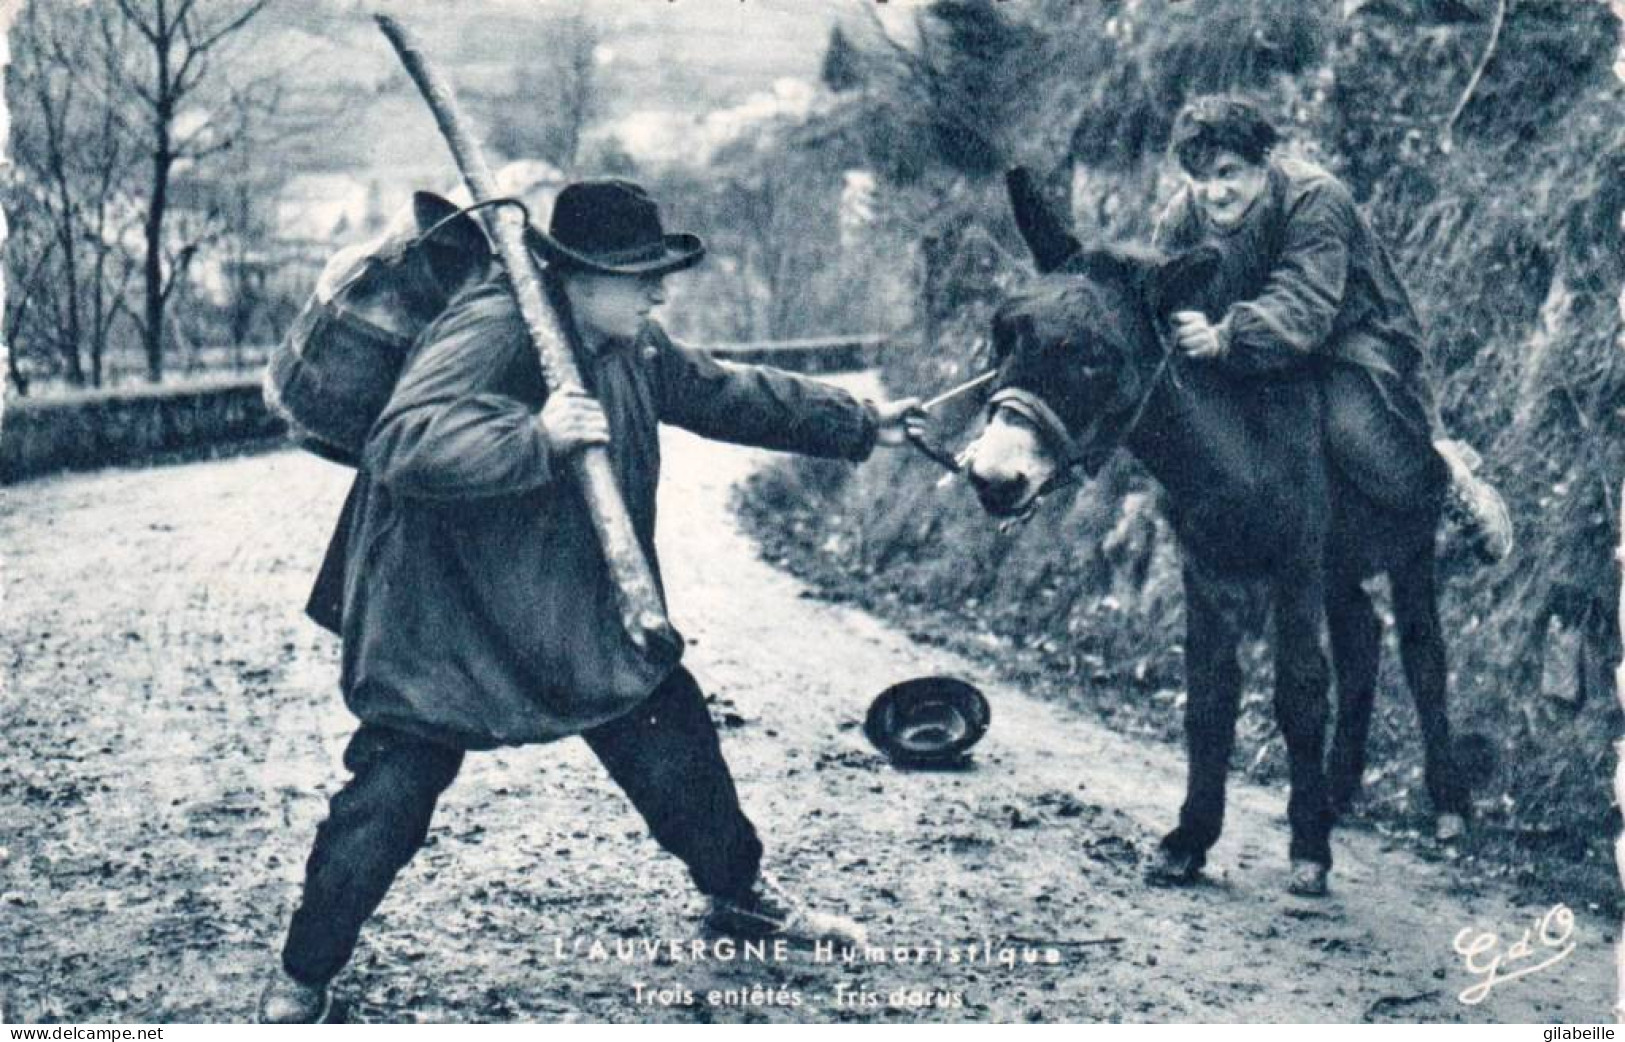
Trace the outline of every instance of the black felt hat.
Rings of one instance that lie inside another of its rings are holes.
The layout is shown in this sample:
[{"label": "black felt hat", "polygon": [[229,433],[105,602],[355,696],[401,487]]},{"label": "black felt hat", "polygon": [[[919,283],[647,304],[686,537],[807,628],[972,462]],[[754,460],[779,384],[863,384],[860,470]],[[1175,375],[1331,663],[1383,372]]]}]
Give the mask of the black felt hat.
[{"label": "black felt hat", "polygon": [[528,230],[530,246],[550,262],[568,268],[606,274],[629,275],[666,274],[691,267],[703,257],[706,248],[698,236],[685,233],[667,234],[661,224],[658,206],[642,187],[624,180],[608,179],[573,183],[560,190],[553,207],[549,228],[546,234],[533,227]]},{"label": "black felt hat", "polygon": [[959,766],[966,761],[969,749],[983,737],[990,723],[990,706],[978,688],[953,677],[931,676],[904,681],[883,691],[870,706],[864,725],[864,734],[875,747],[900,766],[919,768]]}]

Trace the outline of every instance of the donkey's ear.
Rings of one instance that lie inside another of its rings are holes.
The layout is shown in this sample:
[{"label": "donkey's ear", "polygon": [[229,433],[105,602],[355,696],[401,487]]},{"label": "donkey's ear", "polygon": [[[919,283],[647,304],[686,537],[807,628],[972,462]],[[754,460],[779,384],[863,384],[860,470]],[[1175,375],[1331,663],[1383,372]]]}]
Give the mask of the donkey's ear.
[{"label": "donkey's ear", "polygon": [[1030,170],[1017,166],[1006,173],[1006,183],[1015,221],[1040,273],[1052,273],[1081,249],[1081,245],[1068,228],[1066,222],[1050,208],[1037,187]]},{"label": "donkey's ear", "polygon": [[1154,314],[1163,315],[1183,305],[1188,305],[1204,290],[1218,266],[1220,258],[1216,250],[1207,245],[1180,254],[1164,262],[1149,272],[1146,281],[1147,298]]}]

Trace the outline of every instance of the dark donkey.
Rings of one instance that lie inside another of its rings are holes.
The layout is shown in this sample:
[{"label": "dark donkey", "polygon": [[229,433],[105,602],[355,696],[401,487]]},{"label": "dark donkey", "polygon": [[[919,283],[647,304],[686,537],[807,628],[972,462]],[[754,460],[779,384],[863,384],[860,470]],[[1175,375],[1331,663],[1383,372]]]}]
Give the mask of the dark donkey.
[{"label": "dark donkey", "polygon": [[[1464,829],[1469,797],[1453,765],[1446,708],[1445,654],[1436,601],[1434,551],[1445,488],[1402,514],[1380,506],[1339,474],[1323,442],[1320,398],[1313,371],[1267,381],[1237,377],[1218,365],[1179,357],[1161,334],[1164,315],[1198,298],[1215,258],[1206,249],[1172,259],[1122,248],[1084,249],[1043,205],[1021,170],[1009,180],[1016,219],[1043,277],[1004,302],[994,318],[993,343],[999,366],[987,427],[966,452],[968,476],[986,510],[998,516],[1024,516],[1076,463],[1092,474],[1118,446],[1127,448],[1164,488],[1167,513],[1182,550],[1186,616],[1188,784],[1177,827],[1163,838],[1152,880],[1181,883],[1196,878],[1220,832],[1242,679],[1237,657],[1249,594],[1262,583],[1274,619],[1275,711],[1289,756],[1292,892],[1325,893],[1333,821],[1357,793],[1363,768],[1380,648],[1381,625],[1361,581],[1382,572],[1389,576],[1405,674],[1419,713],[1426,757],[1426,776],[1441,838],[1452,838]],[[1334,741],[1324,760],[1329,675],[1321,644],[1323,622],[1329,624],[1339,697]]]}]

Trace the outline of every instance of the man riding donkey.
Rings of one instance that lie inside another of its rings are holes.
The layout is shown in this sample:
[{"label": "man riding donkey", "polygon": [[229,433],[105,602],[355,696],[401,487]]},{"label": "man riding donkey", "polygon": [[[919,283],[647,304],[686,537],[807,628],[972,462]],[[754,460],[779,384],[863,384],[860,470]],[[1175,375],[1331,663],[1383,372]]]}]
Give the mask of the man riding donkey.
[{"label": "man riding donkey", "polygon": [[[1513,550],[1513,526],[1498,492],[1475,475],[1478,454],[1464,443],[1446,438],[1433,394],[1427,383],[1422,324],[1385,250],[1341,181],[1314,164],[1272,154],[1279,133],[1255,105],[1236,96],[1212,95],[1192,99],[1176,117],[1169,147],[1186,180],[1157,223],[1155,243],[1171,254],[1204,247],[1217,258],[1200,298],[1201,309],[1172,314],[1173,338],[1184,353],[1246,377],[1289,379],[1312,367],[1320,389],[1326,450],[1334,464],[1362,493],[1384,507],[1401,512],[1429,499],[1441,484],[1448,488],[1447,510],[1466,542],[1486,562],[1503,561]],[[1430,760],[1429,787],[1440,807],[1438,838],[1453,839],[1465,826],[1459,808],[1462,779],[1432,777],[1442,767]],[[1362,770],[1359,762],[1337,765],[1331,811],[1342,813]],[[1337,743],[1334,754],[1362,759],[1369,712],[1350,714],[1359,733]],[[1415,693],[1421,681],[1407,660],[1407,678]],[[1442,679],[1443,659],[1433,664]]]},{"label": "man riding donkey", "polygon": [[1317,165],[1271,154],[1279,134],[1256,106],[1235,96],[1207,95],[1190,101],[1177,116],[1169,148],[1187,179],[1158,222],[1155,243],[1172,254],[1202,245],[1215,249],[1220,260],[1204,297],[1217,320],[1195,310],[1174,314],[1175,339],[1186,353],[1251,375],[1292,375],[1306,364],[1318,365],[1329,450],[1352,480],[1379,503],[1400,508],[1426,499],[1443,465],[1449,476],[1451,514],[1480,555],[1492,562],[1505,559],[1513,548],[1513,529],[1506,507],[1494,489],[1475,475],[1478,455],[1464,443],[1446,438],[1426,374],[1421,323],[1380,241],[1341,182]]},{"label": "man riding donkey", "polygon": [[[1422,732],[1427,785],[1441,840],[1459,837],[1470,809],[1462,759],[1450,744],[1444,649],[1434,579],[1437,522],[1450,488],[1487,557],[1511,552],[1511,525],[1498,496],[1472,475],[1465,447],[1437,440],[1438,421],[1424,377],[1421,325],[1382,248],[1341,184],[1316,167],[1270,156],[1276,132],[1252,105],[1227,97],[1194,101],[1176,120],[1171,149],[1188,179],[1157,230],[1163,253],[1081,243],[1045,205],[1025,171],[1011,172],[1012,211],[1041,276],[1003,301],[991,323],[997,372],[986,428],[965,451],[967,477],[989,514],[1024,517],[1077,466],[1091,474],[1119,447],[1131,451],[1164,491],[1164,511],[1179,542],[1185,603],[1187,787],[1177,826],[1163,837],[1147,876],[1155,883],[1195,880],[1220,834],[1242,682],[1238,653],[1255,593],[1264,595],[1272,612],[1275,712],[1289,760],[1290,892],[1314,896],[1327,893],[1331,827],[1359,791],[1383,629],[1361,584],[1378,574],[1388,577],[1401,657]],[[1339,707],[1329,750],[1326,744],[1329,636]],[[1171,318],[1172,344],[1162,343],[1163,318]]]},{"label": "man riding donkey", "polygon": [[317,1021],[328,1015],[330,981],[349,960],[363,924],[425,839],[437,799],[455,778],[466,751],[581,735],[639,811],[657,842],[681,859],[711,904],[704,926],[713,933],[741,936],[796,935],[856,940],[862,930],[848,919],[806,910],[762,869],[763,844],[743,812],[700,687],[681,665],[651,680],[636,707],[607,719],[561,710],[571,687],[600,683],[619,640],[609,581],[566,459],[587,445],[605,445],[643,551],[658,577],[654,534],[660,422],[740,444],[860,461],[877,445],[900,445],[919,408],[913,398],[874,406],[831,386],[767,368],[725,365],[671,341],[649,315],[664,299],[663,278],[700,262],[705,248],[694,235],[665,235],[656,203],[636,184],[607,179],[567,185],[558,195],[546,236],[532,229],[532,246],[545,257],[552,300],[575,340],[587,393],[547,394],[536,353],[507,286],[496,277],[463,292],[421,337],[365,446],[360,473],[324,573],[341,589],[342,693],[361,724],[343,755],[352,778],[331,800],[329,818],[319,827],[281,959],[257,1010],[263,1022]]}]

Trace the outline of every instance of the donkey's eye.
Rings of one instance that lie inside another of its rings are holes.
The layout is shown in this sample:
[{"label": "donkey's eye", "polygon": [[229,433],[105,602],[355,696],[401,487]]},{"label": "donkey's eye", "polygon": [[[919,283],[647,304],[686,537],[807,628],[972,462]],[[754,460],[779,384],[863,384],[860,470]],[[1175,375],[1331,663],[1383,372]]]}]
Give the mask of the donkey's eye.
[{"label": "donkey's eye", "polygon": [[1037,431],[1038,427],[1029,416],[1018,409],[1012,408],[1007,405],[1001,405],[996,415],[1005,423],[1012,426],[1030,431]]}]

